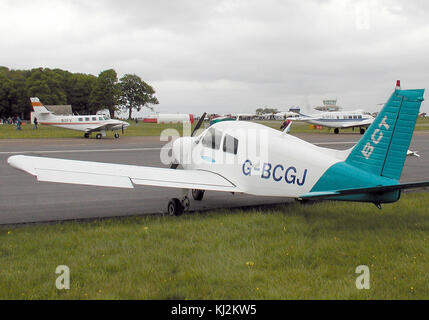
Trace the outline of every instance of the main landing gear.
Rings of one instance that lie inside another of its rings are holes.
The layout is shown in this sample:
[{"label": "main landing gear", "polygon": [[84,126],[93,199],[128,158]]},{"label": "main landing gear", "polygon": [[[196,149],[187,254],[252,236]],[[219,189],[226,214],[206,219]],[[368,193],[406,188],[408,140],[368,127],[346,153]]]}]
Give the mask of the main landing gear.
[{"label": "main landing gear", "polygon": [[88,139],[90,136],[90,134],[89,133],[85,133],[84,136],[84,138]]},{"label": "main landing gear", "polygon": [[119,133],[115,133],[114,136],[115,139],[118,139],[120,137]]},{"label": "main landing gear", "polygon": [[360,133],[362,136],[365,132],[365,129],[364,128],[360,128]]},{"label": "main landing gear", "polygon": [[335,128],[334,130],[334,134],[339,134],[339,128]]},{"label": "main landing gear", "polygon": [[186,196],[180,200],[176,198],[171,199],[168,203],[167,212],[168,215],[173,216],[180,216],[184,211],[188,211],[190,206],[190,202],[188,197]]},{"label": "main landing gear", "polygon": [[[175,198],[170,199],[168,203],[167,210],[167,214],[171,216],[179,216],[185,212],[185,211],[189,211],[190,205],[190,201],[188,197],[189,190],[184,190],[184,192],[181,199]],[[197,201],[201,201],[203,199],[205,191],[204,190],[192,189],[191,192],[193,199]]]}]

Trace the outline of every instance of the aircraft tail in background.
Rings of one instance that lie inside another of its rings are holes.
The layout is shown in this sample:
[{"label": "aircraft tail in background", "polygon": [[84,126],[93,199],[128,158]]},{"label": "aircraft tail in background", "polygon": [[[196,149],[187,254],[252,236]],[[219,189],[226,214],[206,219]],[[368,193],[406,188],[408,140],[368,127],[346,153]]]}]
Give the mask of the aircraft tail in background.
[{"label": "aircraft tail in background", "polygon": [[34,97],[30,98],[31,103],[34,111],[36,115],[41,114],[50,114],[52,113],[48,110],[46,108],[40,101],[37,97]]}]

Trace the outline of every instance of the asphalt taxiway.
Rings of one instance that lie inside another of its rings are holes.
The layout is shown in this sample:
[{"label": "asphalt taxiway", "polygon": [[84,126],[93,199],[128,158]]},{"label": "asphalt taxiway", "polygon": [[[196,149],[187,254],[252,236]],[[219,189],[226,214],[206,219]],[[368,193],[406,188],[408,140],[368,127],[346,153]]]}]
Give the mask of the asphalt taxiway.
[{"label": "asphalt taxiway", "polygon": [[[164,167],[160,160],[160,151],[166,142],[160,142],[158,137],[122,137],[118,140],[108,139],[52,139],[0,140],[0,224],[11,224],[101,218],[164,213],[169,199],[180,196],[180,190],[147,186],[133,189],[121,189],[39,182],[33,176],[15,169],[7,164],[7,158],[12,155],[21,154],[68,159]],[[206,192],[203,202],[191,201],[191,211],[197,211],[224,208],[249,207],[263,205],[285,203],[293,200],[287,198],[267,197],[258,197],[247,195],[216,192]],[[410,149],[418,152],[421,157],[407,157],[401,180],[403,182],[429,180],[429,132],[414,132]],[[362,137],[358,134],[342,134],[338,135],[318,133],[314,134],[298,134],[300,138],[327,148],[342,149],[349,148]]]}]

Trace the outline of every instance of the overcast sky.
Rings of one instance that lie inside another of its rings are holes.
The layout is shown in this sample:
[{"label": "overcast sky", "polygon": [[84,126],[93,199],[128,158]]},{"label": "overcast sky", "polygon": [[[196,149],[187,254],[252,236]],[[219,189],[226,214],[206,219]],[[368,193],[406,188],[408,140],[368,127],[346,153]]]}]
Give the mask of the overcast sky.
[{"label": "overcast sky", "polygon": [[[134,73],[153,86],[160,103],[155,110],[162,112],[190,112],[198,114],[204,111],[221,113],[236,112],[254,112],[257,107],[267,106],[285,110],[294,105],[320,105],[324,98],[338,98],[338,104],[349,110],[360,108],[370,111],[379,110],[378,104],[386,101],[393,89],[396,79],[401,79],[403,88],[429,88],[429,1],[397,1],[393,0],[333,1],[218,0],[168,1],[161,0],[85,1],[0,0],[0,64],[13,69],[28,69],[38,67],[60,68],[74,72],[97,74],[105,69],[114,68],[120,77],[127,73]],[[423,103],[422,110],[429,112],[428,103]]]}]

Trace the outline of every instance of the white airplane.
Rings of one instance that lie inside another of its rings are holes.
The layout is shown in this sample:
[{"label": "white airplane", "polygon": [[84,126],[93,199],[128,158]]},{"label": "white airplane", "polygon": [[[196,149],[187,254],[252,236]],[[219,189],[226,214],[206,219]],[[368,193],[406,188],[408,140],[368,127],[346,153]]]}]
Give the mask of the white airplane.
[{"label": "white airplane", "polygon": [[98,132],[95,137],[100,140],[102,136],[106,136],[106,131],[110,130],[115,131],[114,137],[119,139],[119,134],[117,131],[121,130],[124,134],[124,129],[128,127],[128,123],[123,121],[112,119],[108,116],[104,115],[83,115],[79,116],[69,115],[55,115],[48,110],[40,101],[37,97],[30,98],[34,112],[34,116],[40,125],[47,125],[80,131],[84,131],[84,137],[88,139],[92,132]]},{"label": "white airplane", "polygon": [[274,119],[277,120],[284,120],[288,118],[294,118],[296,119],[300,115],[296,113],[291,111],[281,111],[279,112],[274,114]]},{"label": "white airplane", "polygon": [[366,127],[370,126],[374,119],[371,115],[367,114],[362,110],[356,110],[354,111],[345,111],[323,112],[318,113],[310,115],[306,115],[301,113],[299,117],[287,117],[288,120],[298,121],[302,121],[307,122],[311,124],[318,125],[330,128],[335,128],[333,133],[338,134],[340,129],[360,127],[360,133],[364,135]]},{"label": "white airplane", "polygon": [[[382,203],[391,203],[399,200],[403,189],[429,186],[429,181],[409,183],[399,182],[421,103],[423,99],[424,89],[408,90],[395,89],[390,98],[367,131],[356,145],[348,150],[336,150],[320,147],[283,132],[253,122],[235,121],[219,122],[208,128],[198,136],[193,136],[202,123],[201,118],[190,137],[182,137],[174,141],[172,148],[173,161],[170,168],[157,168],[141,166],[105,163],[16,155],[8,158],[8,163],[14,167],[36,176],[39,181],[43,181],[123,188],[133,188],[140,185],[147,185],[183,189],[181,198],[173,198],[168,202],[167,211],[170,215],[178,215],[189,208],[190,202],[188,197],[190,190],[194,200],[202,200],[205,191],[217,191],[265,196],[290,197],[303,201],[317,199],[366,202],[375,204],[380,209]],[[248,150],[255,147],[262,152],[253,153]],[[180,164],[184,169],[177,169]]]}]

